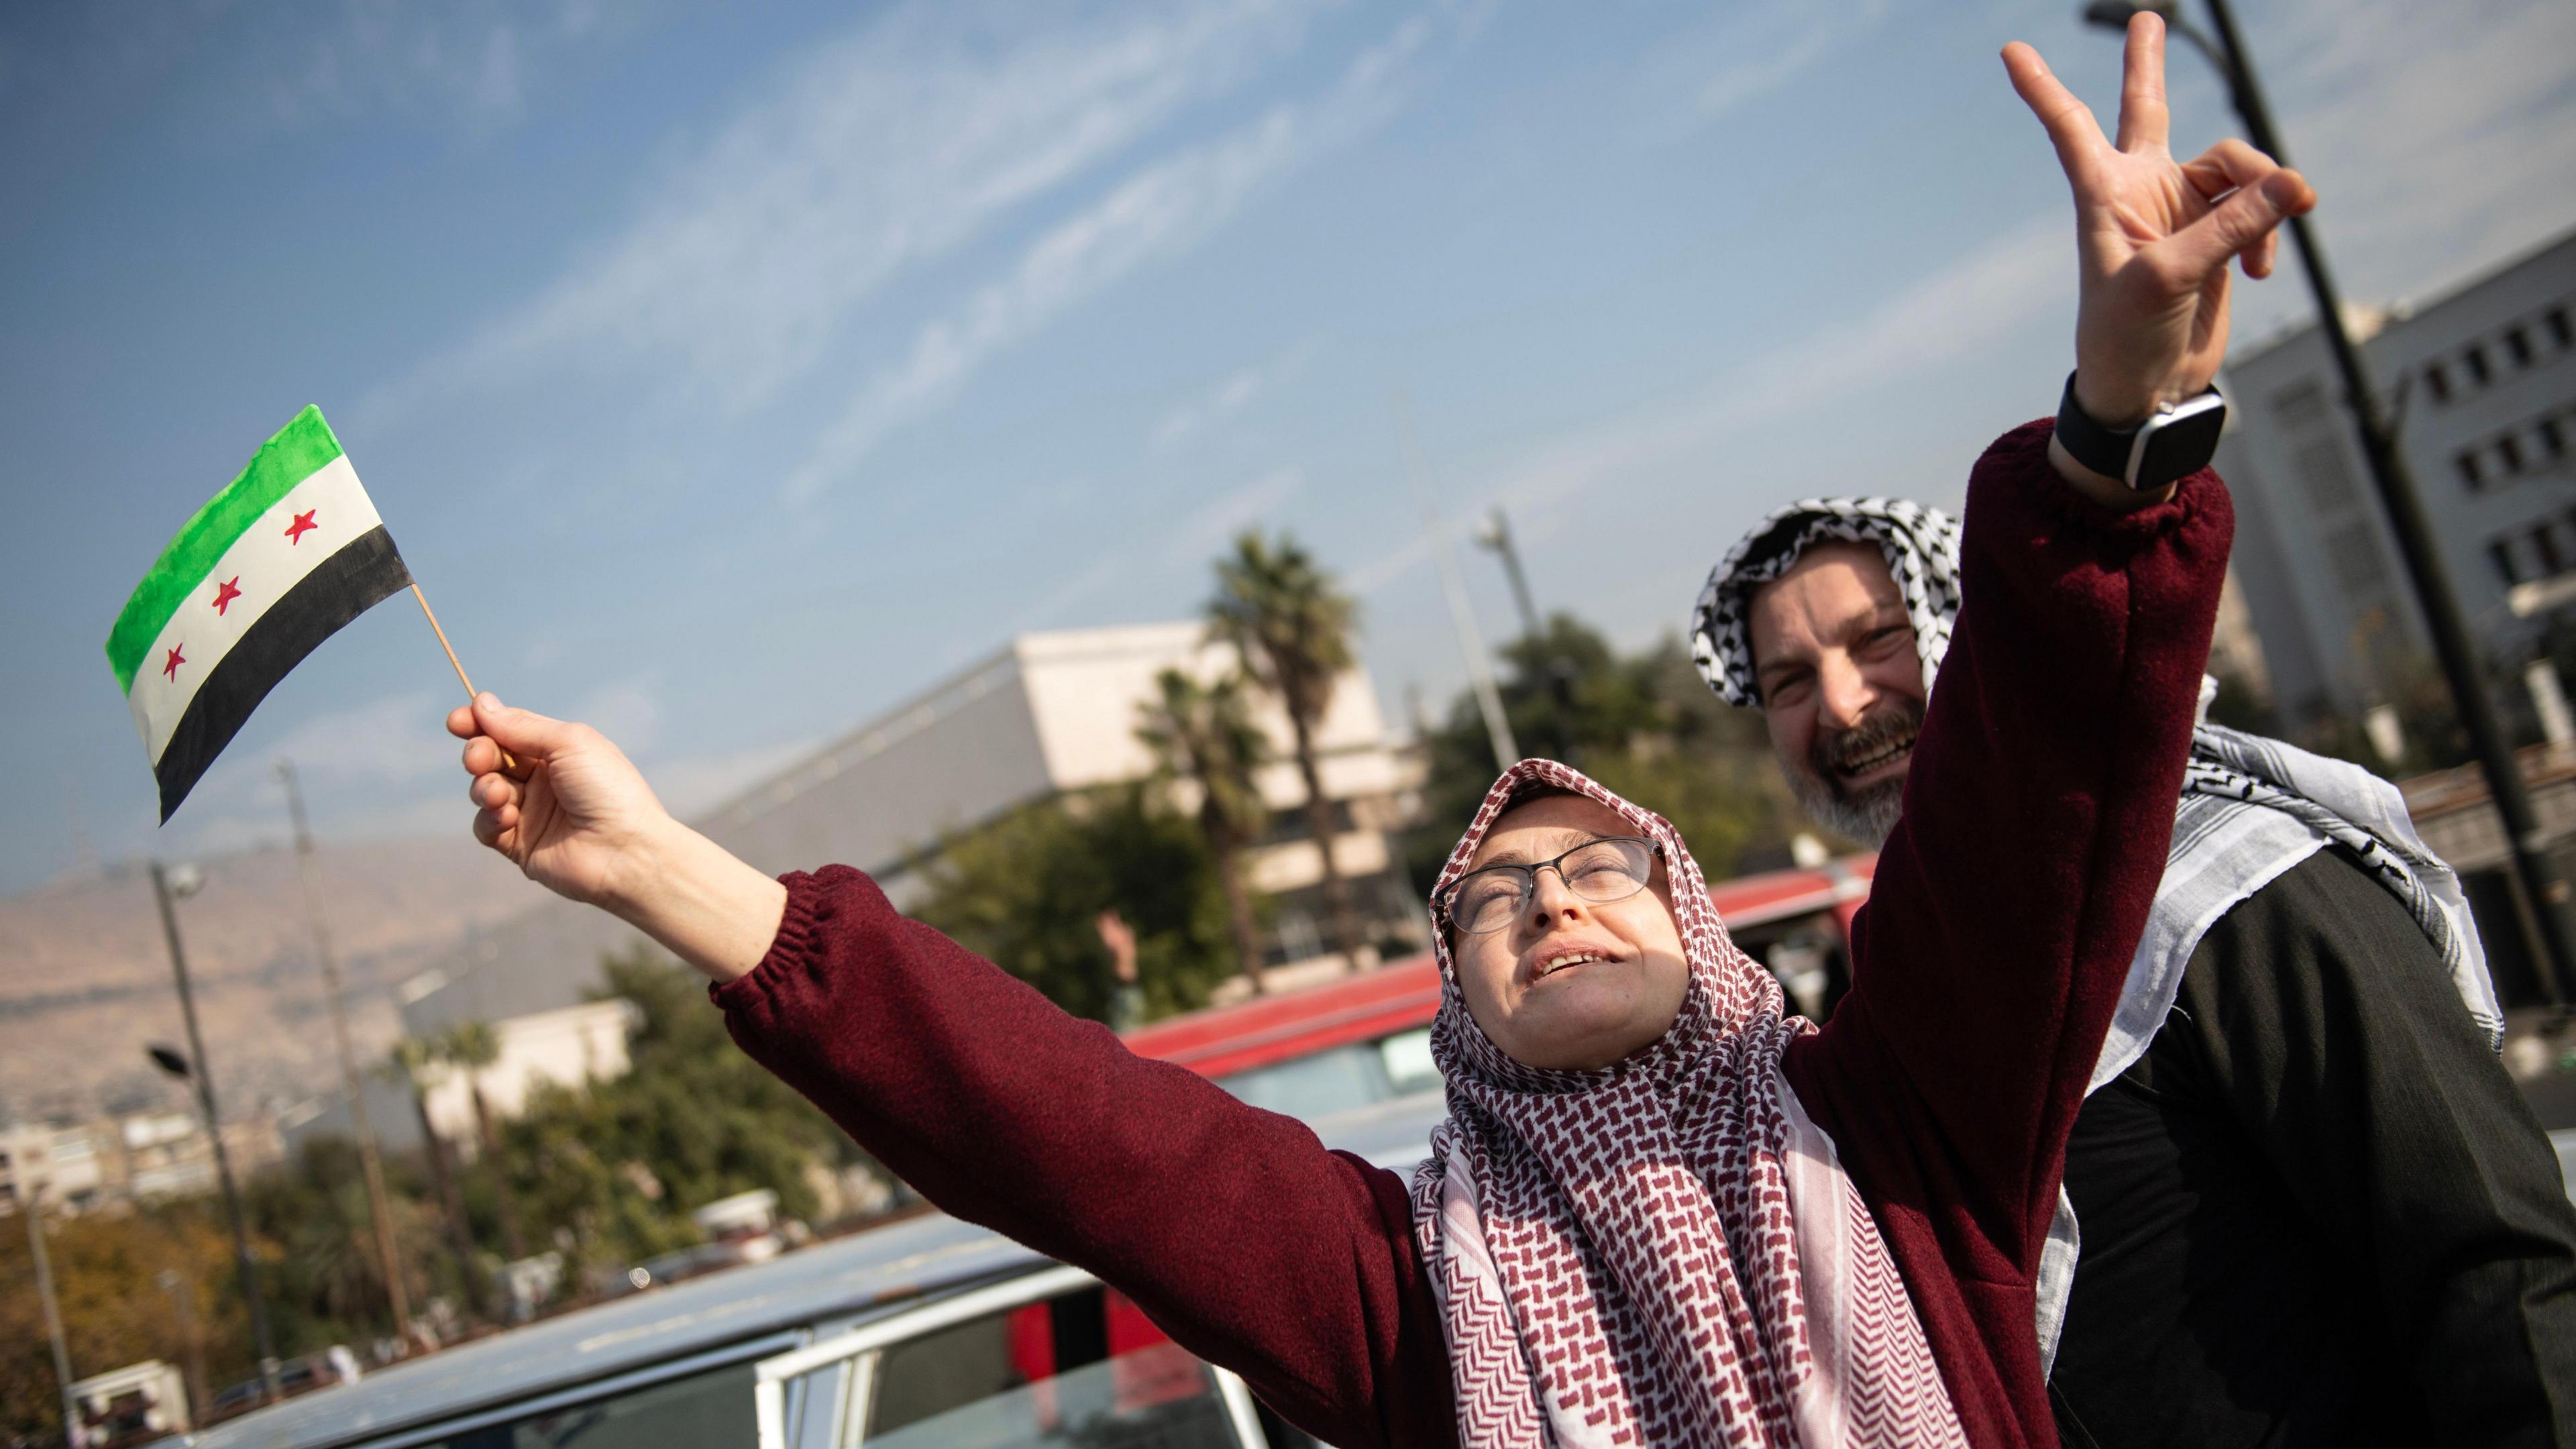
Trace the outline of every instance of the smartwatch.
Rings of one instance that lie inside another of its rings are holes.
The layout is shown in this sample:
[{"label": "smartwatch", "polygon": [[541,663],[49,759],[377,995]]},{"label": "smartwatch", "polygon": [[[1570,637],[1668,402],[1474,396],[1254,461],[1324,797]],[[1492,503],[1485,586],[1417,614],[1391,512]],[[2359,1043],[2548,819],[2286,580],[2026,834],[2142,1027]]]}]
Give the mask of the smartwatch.
[{"label": "smartwatch", "polygon": [[2077,462],[2097,473],[2120,479],[2134,491],[2151,491],[2169,485],[2209,465],[2225,425],[2226,402],[2214,388],[2176,404],[2162,405],[2141,424],[2125,429],[2108,428],[2085,413],[2076,399],[2074,374],[2070,372],[2055,423],[2056,439]]}]

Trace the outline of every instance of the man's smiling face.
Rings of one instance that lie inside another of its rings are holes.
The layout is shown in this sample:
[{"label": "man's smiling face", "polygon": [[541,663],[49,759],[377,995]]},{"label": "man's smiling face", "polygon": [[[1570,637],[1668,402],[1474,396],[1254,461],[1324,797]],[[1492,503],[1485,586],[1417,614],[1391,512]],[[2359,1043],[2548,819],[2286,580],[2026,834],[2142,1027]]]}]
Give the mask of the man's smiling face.
[{"label": "man's smiling face", "polygon": [[1787,573],[1761,586],[1751,598],[1748,623],[1757,684],[1773,748],[1795,792],[1811,816],[1840,833],[1869,845],[1881,844],[1901,810],[1904,779],[1924,711],[1925,691],[1914,629],[1900,589],[1875,545],[1834,542],[1810,546]]}]

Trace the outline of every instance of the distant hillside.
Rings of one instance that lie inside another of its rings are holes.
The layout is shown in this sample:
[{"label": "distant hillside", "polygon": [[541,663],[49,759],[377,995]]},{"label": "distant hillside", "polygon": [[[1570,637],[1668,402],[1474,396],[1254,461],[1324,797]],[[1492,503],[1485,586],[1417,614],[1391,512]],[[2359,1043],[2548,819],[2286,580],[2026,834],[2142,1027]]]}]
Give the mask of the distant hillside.
[{"label": "distant hillside", "polygon": [[[184,1045],[185,1035],[147,873],[129,864],[0,901],[0,1117],[121,1110],[180,1099],[143,1055],[150,1041]],[[335,1080],[336,1069],[306,909],[291,851],[270,849],[201,862],[206,886],[178,907],[203,1027],[227,1118],[284,1105]],[[392,990],[425,959],[455,945],[469,930],[519,912],[543,895],[508,865],[467,841],[417,840],[322,846],[315,859],[331,936],[348,986],[353,1026],[362,1062],[378,1059],[397,1033]]]}]

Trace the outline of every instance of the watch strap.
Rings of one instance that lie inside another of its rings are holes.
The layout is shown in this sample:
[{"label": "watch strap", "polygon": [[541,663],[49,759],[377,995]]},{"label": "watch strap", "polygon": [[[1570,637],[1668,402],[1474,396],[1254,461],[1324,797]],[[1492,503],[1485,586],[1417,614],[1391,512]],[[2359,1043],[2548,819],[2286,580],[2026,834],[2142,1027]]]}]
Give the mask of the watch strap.
[{"label": "watch strap", "polygon": [[2161,408],[2149,418],[2128,428],[2111,428],[2090,417],[2077,401],[2074,372],[2070,372],[2062,394],[2055,427],[2057,440],[2078,463],[2095,472],[2121,480],[2133,490],[2151,490],[2179,480],[2207,464],[2215,446],[2215,429],[2207,430],[2205,443],[2184,443],[2182,434],[2194,431],[2186,429],[2164,437],[2166,427],[2177,420],[2224,408],[2223,400],[2214,388],[2176,407]]}]

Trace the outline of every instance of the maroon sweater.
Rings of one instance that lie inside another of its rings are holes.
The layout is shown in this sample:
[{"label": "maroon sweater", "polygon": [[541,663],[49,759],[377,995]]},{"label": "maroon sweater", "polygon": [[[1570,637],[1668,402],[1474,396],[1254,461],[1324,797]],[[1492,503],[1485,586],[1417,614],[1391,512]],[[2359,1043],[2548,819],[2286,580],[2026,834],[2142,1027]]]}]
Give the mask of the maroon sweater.
[{"label": "maroon sweater", "polygon": [[[2055,1443],[2034,1333],[2034,1278],[2055,1202],[2065,1142],[2161,875],[2233,521],[2223,488],[2204,472],[2159,506],[2115,517],[2079,499],[2047,465],[2045,423],[2008,433],[1978,464],[1968,495],[1963,609],[1914,758],[1904,819],[1880,856],[1871,900],[1854,930],[1855,985],[1828,1026],[1792,1047],[1784,1067],[1808,1114],[1831,1136],[1904,1275],[1971,1443],[1987,1449]],[[1440,1314],[1417,1252],[1405,1179],[1323,1145],[1297,1120],[1249,1107],[1187,1069],[1135,1057],[1103,1026],[1066,1015],[1018,980],[894,909],[866,875],[836,866],[790,877],[785,919],[764,962],[713,993],[741,1047],[809,1097],[935,1205],[1091,1271],[1127,1294],[1184,1347],[1238,1372],[1286,1419],[1348,1447],[1454,1443],[1452,1387]]]}]

